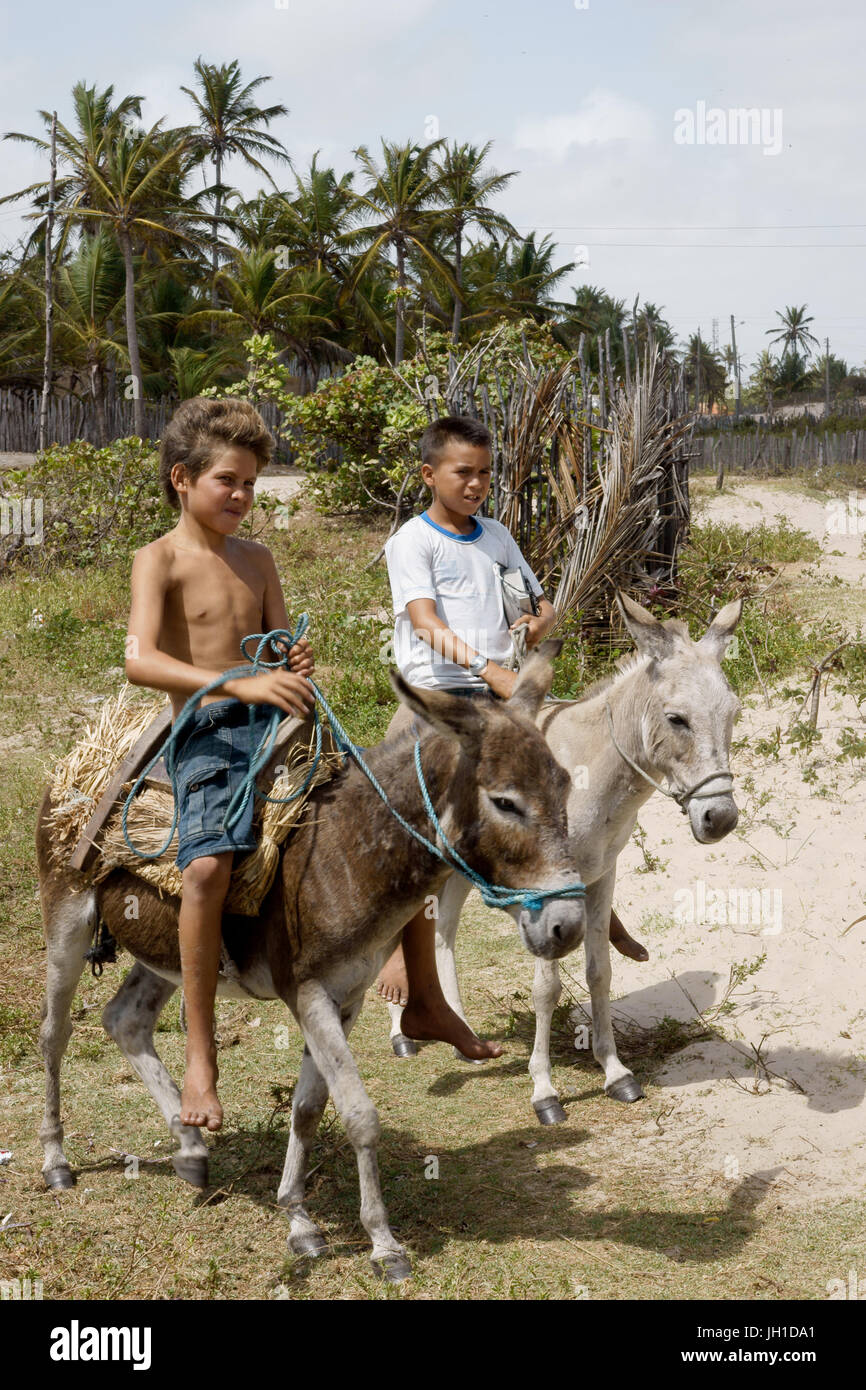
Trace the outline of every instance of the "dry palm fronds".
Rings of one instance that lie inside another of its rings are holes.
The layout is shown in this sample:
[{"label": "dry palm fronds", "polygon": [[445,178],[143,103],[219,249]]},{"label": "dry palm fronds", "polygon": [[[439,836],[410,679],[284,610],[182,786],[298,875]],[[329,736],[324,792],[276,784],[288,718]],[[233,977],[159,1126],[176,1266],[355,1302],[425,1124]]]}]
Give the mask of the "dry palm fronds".
[{"label": "dry palm fronds", "polygon": [[545,560],[564,548],[554,603],[560,616],[579,610],[585,615],[607,611],[613,586],[652,588],[652,584],[670,577],[688,514],[688,501],[679,453],[690,422],[672,419],[667,398],[667,386],[655,352],[649,351],[629,387],[616,392],[609,419],[610,434],[596,461],[597,478],[573,513],[563,515],[547,531],[539,548]]}]

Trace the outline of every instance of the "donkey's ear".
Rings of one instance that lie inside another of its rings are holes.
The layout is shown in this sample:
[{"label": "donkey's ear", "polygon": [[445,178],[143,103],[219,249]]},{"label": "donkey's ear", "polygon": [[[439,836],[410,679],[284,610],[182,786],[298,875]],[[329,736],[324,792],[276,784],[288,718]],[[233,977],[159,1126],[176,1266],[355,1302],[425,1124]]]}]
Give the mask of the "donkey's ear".
[{"label": "donkey's ear", "polygon": [[623,593],[616,591],[616,601],[626,627],[633,639],[640,654],[660,659],[671,655],[674,649],[676,638],[654,615]]},{"label": "donkey's ear", "polygon": [[389,676],[392,686],[402,703],[444,735],[458,740],[467,752],[474,753],[479,749],[483,731],[483,717],[474,700],[452,695],[445,692],[413,686],[407,683],[397,669],[390,669]]},{"label": "donkey's ear", "polygon": [[701,649],[707,651],[720,662],[728,642],[741,618],[743,607],[743,599],[739,598],[729,603],[716,615],[708,629],[696,645]]},{"label": "donkey's ear", "polygon": [[552,660],[562,651],[563,639],[548,639],[531,652],[521,670],[508,703],[509,707],[534,720],[552,684],[553,674]]}]

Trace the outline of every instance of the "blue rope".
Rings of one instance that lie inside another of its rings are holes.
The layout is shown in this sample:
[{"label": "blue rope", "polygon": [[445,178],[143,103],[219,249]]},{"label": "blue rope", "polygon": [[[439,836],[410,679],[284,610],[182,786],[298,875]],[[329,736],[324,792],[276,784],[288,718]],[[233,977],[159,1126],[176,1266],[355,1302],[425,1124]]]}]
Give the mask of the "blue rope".
[{"label": "blue rope", "polygon": [[[266,634],[249,634],[241,642],[241,649],[252,665],[232,669],[191,696],[173,725],[166,742],[140,775],[124,803],[122,825],[125,842],[132,851],[144,859],[157,859],[168,849],[177,824],[176,744],[179,733],[188,723],[200,698],[229,680],[256,675],[261,668],[272,669],[287,665],[289,648],[302,638],[309,625],[309,616],[305,613],[300,616],[295,632],[277,628]],[[561,888],[542,890],[523,889],[513,890],[489,883],[466,863],[447,839],[433,806],[423,774],[419,739],[414,746],[415,770],[427,814],[446,853],[413,827],[392,805],[385,790],[363,759],[361,748],[353,742],[336,714],[315,682],[307,678],[317,701],[325,713],[337,744],[344,756],[350,755],[393,816],[408,834],[451,869],[459,869],[475,886],[488,906],[503,908],[519,903],[538,911],[549,898],[585,898],[585,885],[579,881]],[[174,799],[172,825],[165,843],[157,853],[146,854],[131,844],[127,829],[127,816],[130,805],[143,781],[162,755],[164,757]],[[313,763],[301,787],[286,798],[268,797],[255,786],[255,778],[269,756],[282,715],[274,710],[267,728],[251,758],[247,772],[231,801],[225,817],[225,828],[230,828],[240,816],[251,795],[279,804],[286,804],[302,794],[314,776],[321,756],[322,730],[318,710],[313,709],[316,742]],[[250,747],[253,742],[255,706],[249,705]],[[268,644],[279,659],[271,663],[262,658]],[[250,657],[246,644],[258,641],[255,656]],[[276,642],[282,642],[285,651],[280,655]]]}]

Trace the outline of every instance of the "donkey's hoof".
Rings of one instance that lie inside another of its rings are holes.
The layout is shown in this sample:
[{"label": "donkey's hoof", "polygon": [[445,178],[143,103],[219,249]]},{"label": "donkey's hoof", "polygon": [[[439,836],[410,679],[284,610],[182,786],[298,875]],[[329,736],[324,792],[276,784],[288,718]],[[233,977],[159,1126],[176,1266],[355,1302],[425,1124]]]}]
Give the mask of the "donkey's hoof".
[{"label": "donkey's hoof", "polygon": [[399,1283],[411,1277],[412,1272],[409,1260],[404,1254],[389,1254],[379,1259],[371,1259],[371,1264],[375,1274],[389,1283]]},{"label": "donkey's hoof", "polygon": [[46,1187],[51,1190],[69,1189],[75,1186],[76,1182],[75,1176],[69,1166],[53,1168],[42,1173]]},{"label": "donkey's hoof", "polygon": [[557,1097],[549,1097],[534,1103],[534,1108],[539,1122],[543,1125],[551,1125],[565,1122],[567,1115]]},{"label": "donkey's hoof", "polygon": [[287,1243],[290,1250],[295,1256],[311,1258],[316,1258],[324,1254],[327,1249],[327,1243],[320,1232],[310,1232],[288,1237]]},{"label": "donkey's hoof", "polygon": [[640,1084],[634,1076],[630,1075],[619,1079],[606,1089],[606,1094],[617,1101],[624,1102],[633,1102],[644,1097],[644,1093]]},{"label": "donkey's hoof", "polygon": [[401,1033],[397,1033],[391,1037],[392,1048],[395,1055],[399,1058],[407,1058],[417,1055],[418,1049],[415,1042]]},{"label": "donkey's hoof", "polygon": [[208,1184],[208,1157],[196,1157],[180,1154],[172,1155],[172,1163],[177,1175],[193,1187],[200,1189],[206,1188]]}]

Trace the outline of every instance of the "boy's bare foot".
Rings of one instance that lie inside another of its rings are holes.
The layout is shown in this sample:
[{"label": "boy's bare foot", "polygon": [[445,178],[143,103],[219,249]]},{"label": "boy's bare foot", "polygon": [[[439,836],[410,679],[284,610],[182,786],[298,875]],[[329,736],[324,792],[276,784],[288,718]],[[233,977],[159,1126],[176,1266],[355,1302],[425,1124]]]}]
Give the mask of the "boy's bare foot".
[{"label": "boy's bare foot", "polygon": [[449,1042],[469,1060],[484,1060],[502,1055],[503,1049],[500,1044],[479,1039],[463,1021],[446,1005],[442,1008],[431,1005],[417,1004],[410,1000],[401,1017],[400,1028],[404,1036],[416,1040],[428,1040]]},{"label": "boy's bare foot", "polygon": [[193,1061],[187,1064],[181,1100],[180,1120],[183,1125],[205,1127],[211,1131],[220,1130],[223,1122],[223,1110],[216,1093],[216,1083],[218,1072],[215,1062]]},{"label": "boy's bare foot", "polygon": [[377,994],[390,1003],[404,1006],[408,1003],[409,995],[408,978],[402,948],[398,946],[381,970],[377,982]]},{"label": "boy's bare foot", "polygon": [[630,936],[617,916],[612,911],[609,930],[610,941],[622,955],[643,963],[649,959],[649,954],[646,948]]}]

